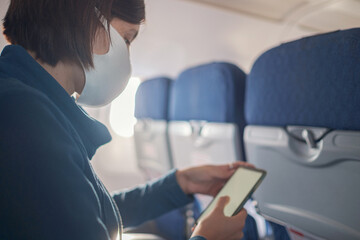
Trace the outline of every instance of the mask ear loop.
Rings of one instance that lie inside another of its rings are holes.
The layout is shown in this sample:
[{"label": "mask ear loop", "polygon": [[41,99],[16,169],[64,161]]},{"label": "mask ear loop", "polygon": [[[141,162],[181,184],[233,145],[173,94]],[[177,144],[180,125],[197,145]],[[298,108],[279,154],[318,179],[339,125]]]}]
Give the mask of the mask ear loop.
[{"label": "mask ear loop", "polygon": [[[112,43],[110,31],[110,29],[111,25],[110,25],[108,20],[104,17],[98,9],[99,8],[95,7],[95,13],[97,16],[101,25],[103,26],[108,36],[110,46]],[[84,71],[84,72],[89,69],[85,68],[81,61],[79,59],[79,62],[81,65]],[[93,55],[95,54],[92,51],[92,58],[94,59]],[[96,38],[96,33],[94,37]]]},{"label": "mask ear loop", "polygon": [[110,44],[111,44],[110,29],[110,24],[108,20],[104,17],[98,9],[98,8],[95,7],[95,12],[97,16],[98,17],[100,22],[103,26],[108,34]]},{"label": "mask ear loop", "polygon": [[[100,22],[103,26],[106,32],[108,33],[109,43],[112,44],[111,38],[110,35],[110,25],[107,20],[101,13],[98,9],[99,8],[95,7],[95,13],[97,16]],[[87,71],[88,69],[84,67],[84,65],[80,59],[79,57],[78,61],[85,73],[86,69]],[[92,51],[92,59],[95,58],[93,57],[94,53]],[[95,36],[93,37],[96,37],[96,33]],[[78,98],[77,96],[76,100]]]}]

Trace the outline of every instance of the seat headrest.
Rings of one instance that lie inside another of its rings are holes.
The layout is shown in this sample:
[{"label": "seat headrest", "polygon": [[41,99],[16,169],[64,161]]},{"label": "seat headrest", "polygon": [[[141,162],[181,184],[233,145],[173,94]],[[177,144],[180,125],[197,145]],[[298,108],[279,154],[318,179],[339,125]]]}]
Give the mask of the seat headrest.
[{"label": "seat headrest", "polygon": [[246,90],[245,115],[248,124],[253,125],[283,126],[290,125],[297,125],[322,127],[345,130],[360,130],[360,28],[356,28],[308,37],[295,41],[283,44],[267,51],[256,60],[248,77]]},{"label": "seat headrest", "polygon": [[178,121],[201,120],[212,122],[236,123],[244,126],[244,118],[243,109],[245,85],[246,75],[243,71],[233,64],[222,62],[215,62],[191,68],[181,73],[175,82],[172,91],[169,114],[171,120]]},{"label": "seat headrest", "polygon": [[157,120],[168,120],[168,110],[169,94],[171,86],[173,81],[171,79],[164,77],[159,77],[147,80],[141,83],[136,93],[135,104],[135,117],[139,119],[147,118]]}]

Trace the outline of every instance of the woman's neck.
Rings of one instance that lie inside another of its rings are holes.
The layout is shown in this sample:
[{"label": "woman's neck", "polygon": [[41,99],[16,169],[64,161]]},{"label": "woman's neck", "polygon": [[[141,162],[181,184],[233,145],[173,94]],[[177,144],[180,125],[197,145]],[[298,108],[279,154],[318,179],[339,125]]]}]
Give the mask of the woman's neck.
[{"label": "woman's neck", "polygon": [[69,95],[73,95],[75,92],[81,94],[85,84],[85,74],[83,69],[79,64],[70,63],[58,62],[55,67],[43,62],[36,58],[34,53],[30,52],[28,53],[49,73],[65,90]]}]

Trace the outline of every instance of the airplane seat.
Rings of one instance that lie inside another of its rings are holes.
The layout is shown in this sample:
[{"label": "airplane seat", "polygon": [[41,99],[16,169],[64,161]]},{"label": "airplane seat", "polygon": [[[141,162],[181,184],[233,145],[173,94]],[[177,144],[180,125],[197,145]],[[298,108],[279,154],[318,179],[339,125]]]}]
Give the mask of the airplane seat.
[{"label": "airplane seat", "polygon": [[135,148],[138,165],[148,179],[149,180],[162,175],[169,171],[173,167],[169,148],[167,132],[168,106],[169,92],[171,87],[172,81],[171,79],[164,77],[159,77],[147,80],[141,83],[136,93],[135,108],[135,116],[137,119],[134,129],[134,134]]},{"label": "airplane seat", "polygon": [[[188,69],[182,72],[174,83],[172,90],[169,111],[169,135],[172,152],[174,166],[180,168],[205,164],[225,164],[237,161],[245,160],[242,149],[242,134],[245,123],[243,111],[246,74],[239,68],[232,64],[224,62],[213,62]],[[258,230],[256,224],[250,216],[245,231],[246,235],[245,239],[258,239]],[[211,201],[211,198],[203,196],[197,196],[203,208]],[[261,221],[265,227],[265,222],[261,216]]]},{"label": "airplane seat", "polygon": [[[173,168],[171,153],[169,146],[167,127],[168,129],[168,110],[169,94],[172,84],[172,80],[165,77],[157,77],[142,82],[139,87],[136,94],[135,109],[135,115],[137,122],[134,128],[134,136],[136,156],[139,167],[149,181],[164,174]],[[191,230],[187,225],[188,218],[186,214],[190,210],[196,217],[199,213],[199,209],[196,204],[191,204],[181,209],[176,209],[156,219],[154,224],[156,227],[155,233],[166,239],[183,240]],[[153,228],[149,222],[148,226],[141,226],[140,230],[144,229],[153,233]]]},{"label": "airplane seat", "polygon": [[182,72],[174,83],[171,96],[169,110],[169,130],[170,144],[172,148],[174,167],[187,167],[195,165],[214,163],[215,164],[228,163],[241,160],[244,160],[241,149],[242,133],[245,123],[243,112],[237,109],[243,108],[246,74],[233,64],[222,62],[213,62],[215,63],[206,64],[191,68]]},{"label": "airplane seat", "polygon": [[243,133],[247,160],[260,168],[265,169],[268,173],[262,184],[254,194],[259,210],[265,217],[287,226],[293,239],[360,239],[360,189],[357,185],[360,181],[360,28],[356,28],[308,37],[281,45],[267,51],[256,60],[248,77],[246,90],[245,115],[248,125]]}]

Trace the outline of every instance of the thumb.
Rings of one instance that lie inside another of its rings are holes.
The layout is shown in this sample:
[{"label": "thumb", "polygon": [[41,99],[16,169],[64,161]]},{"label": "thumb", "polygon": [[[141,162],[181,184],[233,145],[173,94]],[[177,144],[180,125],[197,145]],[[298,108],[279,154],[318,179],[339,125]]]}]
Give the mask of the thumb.
[{"label": "thumb", "polygon": [[219,199],[217,202],[215,209],[215,211],[221,212],[223,216],[224,214],[224,209],[226,205],[227,205],[230,200],[230,197],[228,196],[224,196],[220,198]]}]

